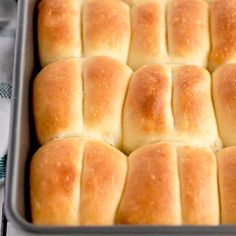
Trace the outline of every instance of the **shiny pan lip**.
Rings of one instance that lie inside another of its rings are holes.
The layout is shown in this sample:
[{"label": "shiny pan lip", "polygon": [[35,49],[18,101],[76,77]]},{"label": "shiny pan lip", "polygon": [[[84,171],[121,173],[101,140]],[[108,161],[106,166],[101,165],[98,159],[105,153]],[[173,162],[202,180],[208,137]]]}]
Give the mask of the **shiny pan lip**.
[{"label": "shiny pan lip", "polygon": [[30,80],[36,69],[38,63],[34,61],[35,55],[35,47],[33,32],[33,22],[36,0],[20,0],[18,3],[18,11],[17,30],[15,50],[14,70],[13,79],[13,88],[10,137],[9,151],[7,163],[7,173],[5,187],[5,199],[4,210],[9,221],[15,226],[26,232],[30,232],[32,236],[37,234],[62,235],[137,235],[189,235],[187,236],[196,235],[202,236],[207,235],[236,235],[236,226],[173,226],[162,226],[120,225],[105,227],[49,227],[34,225],[28,221],[24,217],[27,213],[24,205],[25,201],[25,188],[27,172],[26,170],[27,162],[31,147],[30,142],[31,139],[29,130],[31,130],[29,119],[30,115],[28,102],[30,95]]}]

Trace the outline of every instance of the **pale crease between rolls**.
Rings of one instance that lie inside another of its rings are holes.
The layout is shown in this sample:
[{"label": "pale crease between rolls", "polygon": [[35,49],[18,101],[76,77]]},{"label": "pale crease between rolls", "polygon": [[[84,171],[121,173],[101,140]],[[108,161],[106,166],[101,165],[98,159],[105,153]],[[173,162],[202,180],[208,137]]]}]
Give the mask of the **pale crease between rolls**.
[{"label": "pale crease between rolls", "polygon": [[235,18],[236,8],[233,0],[215,0],[211,1],[199,0],[140,0],[128,1],[116,0],[112,1],[108,0],[69,0],[66,2],[59,0],[54,1],[50,0],[44,0],[39,3],[38,30],[38,37],[40,61],[42,66],[60,59],[71,57],[77,57],[103,55],[110,56],[130,65],[134,70],[145,64],[163,63],[184,64],[192,64],[205,67],[213,70],[224,64],[236,62],[235,58],[236,48],[235,44],[236,38],[236,22]]},{"label": "pale crease between rolls", "polygon": [[208,150],[184,145],[178,143],[164,142],[146,145],[133,152],[128,158],[118,150],[104,143],[92,140],[82,139],[76,137],[52,141],[41,147],[33,157],[30,169],[30,192],[32,219],[34,224],[51,225],[111,225],[115,223],[122,224],[167,224],[174,225],[185,224],[214,225],[219,223],[219,209],[216,160],[214,154]]}]

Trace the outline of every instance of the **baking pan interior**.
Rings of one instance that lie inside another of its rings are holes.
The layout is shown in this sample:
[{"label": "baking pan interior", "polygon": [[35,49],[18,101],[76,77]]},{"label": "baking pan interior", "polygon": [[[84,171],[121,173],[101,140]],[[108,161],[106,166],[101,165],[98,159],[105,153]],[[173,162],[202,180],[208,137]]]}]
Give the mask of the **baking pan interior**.
[{"label": "baking pan interior", "polygon": [[178,227],[166,226],[123,226],[101,227],[50,227],[36,226],[30,223],[29,184],[29,165],[32,155],[38,147],[34,131],[32,111],[32,83],[34,78],[40,69],[38,58],[37,45],[37,36],[36,32],[37,24],[37,0],[20,0],[18,3],[18,19],[17,34],[15,54],[13,92],[13,101],[11,121],[10,142],[7,166],[7,174],[5,190],[5,211],[10,222],[24,230],[29,231],[34,234],[75,235],[102,235],[106,234],[115,235],[203,235],[236,235],[236,227],[232,226],[203,227],[189,226],[190,227],[182,226]]}]

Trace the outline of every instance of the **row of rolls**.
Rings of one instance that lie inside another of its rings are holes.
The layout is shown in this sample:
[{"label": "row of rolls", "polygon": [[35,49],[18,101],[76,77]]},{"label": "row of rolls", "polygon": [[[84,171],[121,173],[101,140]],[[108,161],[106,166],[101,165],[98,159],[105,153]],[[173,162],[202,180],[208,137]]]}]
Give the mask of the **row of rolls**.
[{"label": "row of rolls", "polygon": [[114,146],[128,154],[143,145],[164,140],[165,141],[180,142],[190,145],[208,148],[214,151],[224,147],[236,145],[236,64],[228,64],[221,67],[211,75],[206,69],[196,66],[145,65],[134,72],[126,65],[114,59],[104,56],[98,56],[84,59],[69,59],[58,61],[47,66],[37,75],[33,85],[33,109],[36,131],[39,143],[43,144],[55,138],[63,138],[73,136],[79,136],[90,137],[104,141]]},{"label": "row of rolls", "polygon": [[38,50],[42,69],[33,82],[33,112],[36,134],[40,147],[33,156],[30,165],[30,205],[32,222],[41,225],[64,225],[69,226],[90,225],[137,224],[172,225],[189,224],[205,225],[236,224],[236,63],[236,9],[235,0],[41,0],[38,6],[37,23]]},{"label": "row of rolls", "polygon": [[174,142],[162,142],[145,145],[132,152],[128,157],[112,146],[100,141],[75,137],[63,139],[53,140],[42,146],[33,157],[30,168],[30,189],[32,220],[33,224],[46,225],[62,225],[67,226],[90,225],[139,224],[171,225],[190,224],[203,225],[236,224],[236,147],[225,148],[216,153],[203,148],[198,148]]},{"label": "row of rolls", "polygon": [[87,57],[101,55],[109,56],[121,61],[126,64],[135,69],[147,64],[167,63],[178,64],[191,64],[200,66],[214,70],[223,64],[236,62],[235,53],[236,55],[236,22],[235,20],[236,8],[234,0],[214,0],[210,1],[200,0],[129,0],[125,1],[119,0],[67,0],[65,5],[64,0],[43,0],[39,2],[38,13],[38,45],[41,64],[43,66],[60,59],[72,57]]}]

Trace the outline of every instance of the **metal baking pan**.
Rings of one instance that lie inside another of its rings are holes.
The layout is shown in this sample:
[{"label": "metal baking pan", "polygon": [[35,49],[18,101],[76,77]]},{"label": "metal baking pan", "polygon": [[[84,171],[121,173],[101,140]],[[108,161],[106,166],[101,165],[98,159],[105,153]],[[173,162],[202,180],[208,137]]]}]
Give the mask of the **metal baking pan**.
[{"label": "metal baking pan", "polygon": [[13,94],[10,137],[9,152],[7,163],[7,172],[5,188],[5,204],[4,208],[7,218],[14,227],[17,227],[28,235],[35,235],[39,234],[48,235],[136,235],[173,235],[185,235],[206,236],[232,235],[236,235],[236,226],[215,226],[211,227],[191,226],[181,226],[177,227],[169,226],[128,226],[124,225],[108,227],[53,227],[37,226],[30,223],[30,212],[28,178],[30,158],[35,150],[37,149],[32,118],[31,100],[32,82],[35,76],[40,69],[38,61],[36,35],[37,4],[37,0],[20,0],[18,3],[18,18],[16,44],[14,67],[13,86]]}]

